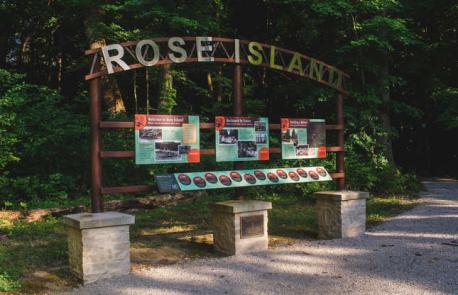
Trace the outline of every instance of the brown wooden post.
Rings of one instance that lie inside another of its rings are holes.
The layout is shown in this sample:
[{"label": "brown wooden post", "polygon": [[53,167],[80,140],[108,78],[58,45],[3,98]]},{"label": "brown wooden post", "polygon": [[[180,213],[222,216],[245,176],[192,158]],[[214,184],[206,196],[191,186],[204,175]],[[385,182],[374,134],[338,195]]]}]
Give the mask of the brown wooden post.
[{"label": "brown wooden post", "polygon": [[[92,212],[96,213],[99,212],[103,212],[103,205],[101,192],[102,184],[102,177],[101,148],[101,136],[100,127],[102,103],[101,94],[101,78],[97,77],[89,81],[90,109],[90,118],[91,134],[90,138],[91,142],[91,204]],[[99,66],[98,61],[95,67],[95,71],[98,71]]]},{"label": "brown wooden post", "polygon": [[[243,85],[242,80],[242,70],[240,64],[235,64],[234,68],[233,77],[233,92],[232,90],[233,96],[233,116],[242,116],[243,112],[243,96],[242,89]],[[234,162],[234,169],[244,169],[245,167],[244,162]],[[239,199],[243,199],[242,193],[242,189],[237,189],[237,187],[234,191],[235,196]]]},{"label": "brown wooden post", "polygon": [[[338,92],[336,106],[337,122],[335,122],[343,128],[338,130],[337,135],[337,146],[341,147],[343,150],[336,153],[336,173],[344,173],[344,113],[343,108],[344,98],[343,94],[339,93]],[[337,190],[345,190],[345,173],[343,178],[337,178]]]},{"label": "brown wooden post", "polygon": [[242,116],[243,110],[243,106],[242,99],[243,101],[242,86],[242,74],[241,65],[237,63],[234,67],[233,80],[233,112],[234,116]]}]

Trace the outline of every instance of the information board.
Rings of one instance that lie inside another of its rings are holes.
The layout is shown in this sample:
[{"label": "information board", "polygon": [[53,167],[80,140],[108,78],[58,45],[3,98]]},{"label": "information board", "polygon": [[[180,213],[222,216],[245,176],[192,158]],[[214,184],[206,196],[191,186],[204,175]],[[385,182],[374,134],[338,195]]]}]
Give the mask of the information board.
[{"label": "information board", "polygon": [[326,140],[325,119],[287,118],[281,118],[281,141],[282,159],[297,159],[320,158],[326,158]]},{"label": "information board", "polygon": [[260,117],[229,117],[217,116],[215,119],[216,162],[229,161],[269,160],[269,131],[268,118]]},{"label": "information board", "polygon": [[261,169],[238,170],[228,171],[215,171],[183,173],[175,173],[174,176],[179,187],[180,191],[185,191],[222,188],[241,187],[260,185],[270,185],[326,181],[333,180],[324,167],[299,167],[297,168],[283,168]]},{"label": "information board", "polygon": [[153,115],[135,114],[135,160],[136,164],[152,164],[175,163],[196,163],[200,162],[199,129],[199,116],[167,115]]}]

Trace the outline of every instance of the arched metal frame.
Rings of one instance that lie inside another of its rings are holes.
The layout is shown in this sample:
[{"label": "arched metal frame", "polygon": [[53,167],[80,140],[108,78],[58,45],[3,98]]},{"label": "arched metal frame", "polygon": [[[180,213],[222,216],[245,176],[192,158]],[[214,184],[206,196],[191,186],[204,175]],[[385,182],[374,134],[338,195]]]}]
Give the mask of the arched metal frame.
[{"label": "arched metal frame", "polygon": [[[327,147],[327,153],[336,153],[336,171],[330,174],[336,182],[339,190],[345,189],[344,157],[344,122],[343,103],[344,97],[348,95],[346,88],[346,81],[349,75],[326,63],[293,51],[261,43],[255,43],[261,47],[262,62],[255,65],[267,68],[284,71],[288,73],[313,80],[332,88],[337,91],[336,106],[336,125],[326,125],[326,130],[337,132],[337,146]],[[91,131],[91,190],[92,212],[103,212],[103,206],[102,195],[108,193],[120,193],[143,192],[151,190],[149,185],[141,185],[114,187],[104,187],[102,179],[102,159],[107,158],[134,158],[134,151],[102,151],[101,129],[110,128],[134,128],[134,122],[101,121],[101,114],[102,99],[101,90],[101,77],[108,75],[108,71],[100,65],[103,58],[101,48],[86,50],[85,54],[93,57],[90,71],[84,78],[89,81]],[[241,65],[254,65],[248,58],[252,52],[249,47],[252,41],[216,37],[211,38],[212,50],[201,53],[206,57],[211,57],[213,62],[226,63],[234,63],[233,88],[233,112],[235,116],[243,116],[242,99],[242,76]],[[136,58],[134,48],[139,41],[131,41],[120,44],[128,54],[128,70],[144,67]],[[187,42],[184,46],[187,56],[184,62],[188,63],[199,62],[196,50],[196,37],[180,37]],[[173,63],[167,55],[171,51],[161,52],[158,62],[154,65],[160,65]],[[151,38],[156,44],[168,43],[169,38]],[[201,149],[201,155],[211,155],[215,154],[215,149]],[[201,123],[200,129],[214,129],[214,123]],[[280,124],[269,124],[270,130],[280,130]],[[280,148],[270,148],[270,153],[281,153]],[[123,68],[115,65],[114,72],[122,72]],[[297,63],[301,64],[302,69],[298,69]],[[294,59],[296,66],[290,66]]]}]

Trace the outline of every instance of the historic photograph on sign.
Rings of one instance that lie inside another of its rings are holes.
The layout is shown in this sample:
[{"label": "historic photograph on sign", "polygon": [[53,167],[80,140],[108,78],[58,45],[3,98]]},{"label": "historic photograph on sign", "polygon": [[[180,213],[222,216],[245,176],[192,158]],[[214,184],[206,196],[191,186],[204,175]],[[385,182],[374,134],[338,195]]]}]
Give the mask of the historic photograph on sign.
[{"label": "historic photograph on sign", "polygon": [[252,158],[257,157],[257,147],[256,142],[250,141],[239,141],[238,144],[238,157],[241,158]]},{"label": "historic photograph on sign", "polygon": [[257,131],[256,136],[256,144],[265,144],[267,141],[267,134],[263,133],[258,133]]},{"label": "historic photograph on sign", "polygon": [[299,156],[308,156],[308,154],[309,146],[307,145],[297,145],[296,148],[296,155]]},{"label": "historic photograph on sign", "polygon": [[222,144],[236,144],[238,140],[238,130],[236,129],[222,129],[219,133],[219,143]]},{"label": "historic photograph on sign", "polygon": [[191,149],[191,146],[189,145],[180,145],[179,148],[179,153],[180,155],[187,154],[188,154]]},{"label": "historic photograph on sign", "polygon": [[291,143],[295,145],[299,144],[298,143],[298,137],[296,129],[292,128],[289,128],[286,132],[282,132],[281,134],[281,138],[283,143]]},{"label": "historic photograph on sign", "polygon": [[155,156],[156,160],[177,160],[181,159],[181,156],[179,150],[180,142],[175,141],[175,142],[171,141],[167,142],[157,142],[156,140],[155,145]]},{"label": "historic photograph on sign", "polygon": [[190,163],[196,163],[200,161],[199,132],[199,116],[167,115],[151,115],[135,114],[135,160],[136,164]]},{"label": "historic photograph on sign", "polygon": [[289,118],[281,118],[281,132],[282,154],[282,159],[295,159],[318,158],[326,158],[326,139],[325,120],[321,119]]},{"label": "historic photograph on sign", "polygon": [[266,124],[265,122],[257,121],[255,123],[255,131],[257,132],[262,131],[266,131],[267,129]]},{"label": "historic photograph on sign", "polygon": [[308,142],[309,146],[313,148],[317,148],[323,146],[325,146],[326,142],[325,141],[325,134],[326,134],[325,130],[325,126],[324,122],[322,123],[312,122],[308,128],[307,137]]},{"label": "historic photograph on sign", "polygon": [[140,142],[148,142],[154,140],[161,140],[162,138],[162,129],[149,128],[145,128],[139,131]]},{"label": "historic photograph on sign", "polygon": [[269,160],[269,137],[268,133],[269,125],[267,118],[253,117],[227,117],[219,116],[215,118],[216,157],[216,161],[240,161],[263,160]]}]

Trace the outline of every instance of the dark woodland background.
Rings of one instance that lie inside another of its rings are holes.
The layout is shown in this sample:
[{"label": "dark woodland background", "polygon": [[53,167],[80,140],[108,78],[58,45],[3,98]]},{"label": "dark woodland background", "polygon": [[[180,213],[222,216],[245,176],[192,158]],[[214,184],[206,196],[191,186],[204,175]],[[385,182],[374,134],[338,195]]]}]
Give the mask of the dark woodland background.
[{"label": "dark woodland background", "polygon": [[[418,188],[418,176],[457,176],[458,124],[458,2],[447,0],[399,0],[381,1],[325,0],[321,1],[303,0],[227,1],[220,0],[159,1],[19,0],[0,2],[0,207],[20,201],[51,199],[68,199],[88,195],[89,173],[89,108],[87,86],[83,76],[89,71],[90,61],[84,55],[84,50],[116,42],[163,36],[223,36],[258,41],[298,51],[336,66],[351,75],[351,97],[345,100],[346,130],[346,167],[348,188],[400,194]],[[117,74],[103,80],[104,117],[116,120],[132,120],[135,113],[196,114],[201,116],[201,121],[213,121],[214,115],[231,115],[232,65],[210,64],[160,66]],[[281,116],[323,118],[332,123],[335,119],[335,93],[319,84],[271,70],[244,66],[244,114],[268,116],[272,122],[278,122]],[[117,159],[104,161],[104,185],[153,183],[152,174],[167,171],[214,169],[225,166],[215,163],[213,157],[204,157],[202,164],[175,166],[135,166],[132,159]],[[133,131],[104,131],[104,150],[133,150]],[[332,157],[325,161],[281,161],[277,156],[269,163],[252,163],[248,165],[309,165],[320,163],[330,168],[334,166]],[[210,131],[202,135],[202,146],[211,147],[215,139]],[[279,134],[272,133],[271,145],[279,144]],[[309,190],[300,186],[284,189]]]}]

